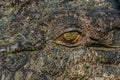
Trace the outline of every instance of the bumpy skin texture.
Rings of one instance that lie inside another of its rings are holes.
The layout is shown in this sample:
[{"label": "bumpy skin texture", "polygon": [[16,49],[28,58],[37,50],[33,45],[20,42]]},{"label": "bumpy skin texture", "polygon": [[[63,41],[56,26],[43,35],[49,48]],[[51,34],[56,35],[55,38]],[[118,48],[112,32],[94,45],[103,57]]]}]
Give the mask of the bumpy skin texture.
[{"label": "bumpy skin texture", "polygon": [[[120,0],[5,0],[7,1],[1,0],[0,3],[0,80],[119,80],[120,78]],[[76,26],[71,25],[77,25],[77,30],[84,34],[83,40],[79,41],[80,45],[70,47],[65,44],[63,45],[55,43],[56,39],[62,34],[68,30],[72,30]]]}]

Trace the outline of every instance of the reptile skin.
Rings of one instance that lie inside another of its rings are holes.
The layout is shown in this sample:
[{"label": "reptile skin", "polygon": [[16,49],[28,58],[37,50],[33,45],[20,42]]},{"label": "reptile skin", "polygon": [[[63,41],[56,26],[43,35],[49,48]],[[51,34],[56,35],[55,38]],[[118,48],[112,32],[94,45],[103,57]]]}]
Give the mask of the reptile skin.
[{"label": "reptile skin", "polygon": [[[120,80],[120,0],[0,0],[0,80]],[[79,36],[71,43],[69,39],[73,39],[71,38],[67,39],[68,41],[62,39],[67,37],[72,32]]]}]

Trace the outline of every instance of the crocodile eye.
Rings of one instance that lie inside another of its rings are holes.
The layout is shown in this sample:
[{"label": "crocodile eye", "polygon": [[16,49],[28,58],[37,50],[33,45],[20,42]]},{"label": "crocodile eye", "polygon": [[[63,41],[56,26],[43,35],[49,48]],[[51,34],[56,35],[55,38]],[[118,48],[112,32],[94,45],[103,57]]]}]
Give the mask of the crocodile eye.
[{"label": "crocodile eye", "polygon": [[78,40],[80,36],[78,32],[68,32],[64,34],[63,35],[64,40],[70,43],[76,43]]},{"label": "crocodile eye", "polygon": [[56,44],[60,44],[66,46],[71,47],[79,45],[79,42],[82,37],[81,33],[77,31],[68,31],[70,32],[66,32],[58,37],[55,42]]}]

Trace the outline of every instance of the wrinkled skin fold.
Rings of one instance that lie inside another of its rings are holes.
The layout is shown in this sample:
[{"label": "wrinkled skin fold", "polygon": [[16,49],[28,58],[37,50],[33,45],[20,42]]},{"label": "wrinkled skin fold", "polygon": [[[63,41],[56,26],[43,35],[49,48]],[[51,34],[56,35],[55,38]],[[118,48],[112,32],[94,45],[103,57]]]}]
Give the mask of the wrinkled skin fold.
[{"label": "wrinkled skin fold", "polygon": [[[1,0],[0,3],[0,80],[119,80],[120,78],[120,0],[9,0],[5,1]],[[66,32],[71,32],[71,31],[79,33],[82,38],[78,39],[76,43],[69,44],[64,40],[59,38]]]}]

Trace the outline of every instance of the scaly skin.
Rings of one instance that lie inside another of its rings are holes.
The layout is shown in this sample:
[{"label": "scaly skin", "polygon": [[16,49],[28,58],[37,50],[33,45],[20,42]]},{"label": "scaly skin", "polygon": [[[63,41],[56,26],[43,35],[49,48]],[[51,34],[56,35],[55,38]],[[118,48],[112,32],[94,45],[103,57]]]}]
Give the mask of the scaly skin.
[{"label": "scaly skin", "polygon": [[[120,0],[9,0],[5,1],[1,0],[0,3],[0,80],[119,80],[120,78],[120,4]],[[69,45],[63,42],[56,43],[62,34],[71,31],[78,31],[83,37],[77,42],[80,44],[75,44]]]}]

